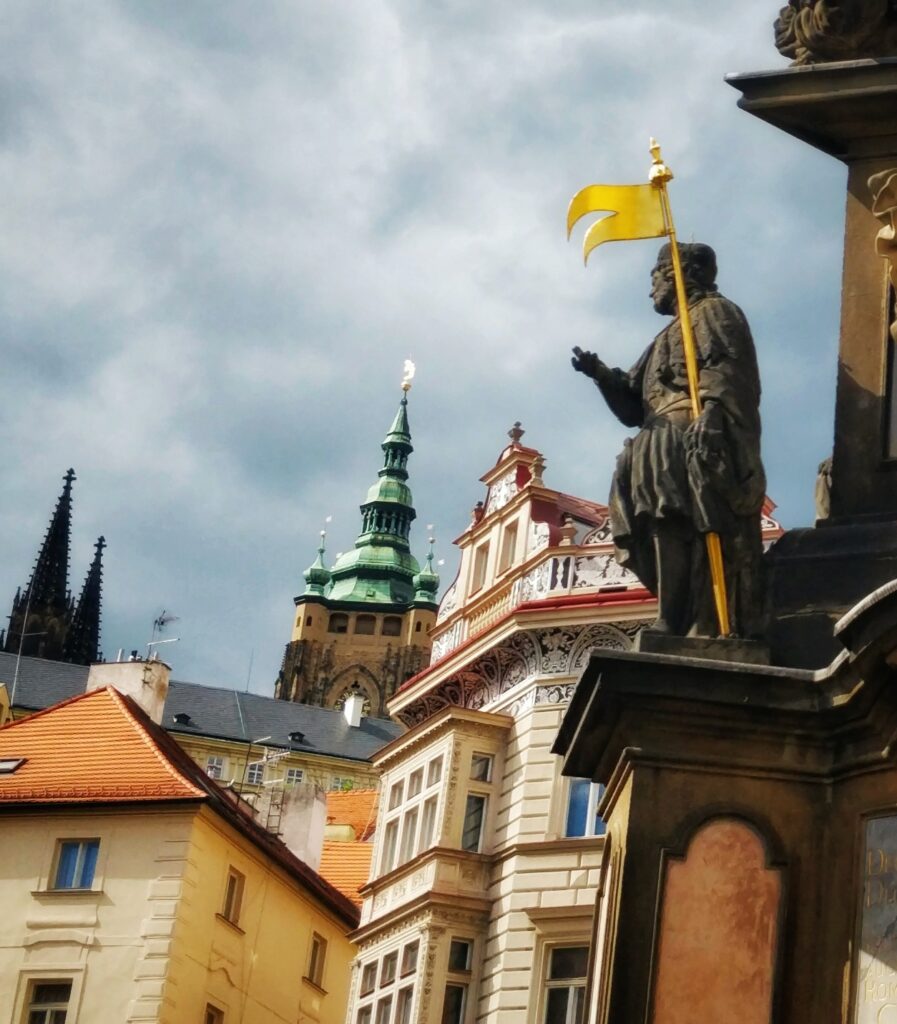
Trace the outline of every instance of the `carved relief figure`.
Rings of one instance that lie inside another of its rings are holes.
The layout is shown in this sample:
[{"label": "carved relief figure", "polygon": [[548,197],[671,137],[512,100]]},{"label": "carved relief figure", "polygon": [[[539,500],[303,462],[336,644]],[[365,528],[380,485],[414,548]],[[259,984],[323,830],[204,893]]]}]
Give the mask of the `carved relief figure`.
[{"label": "carved relief figure", "polygon": [[703,413],[693,421],[669,244],[662,248],[652,275],[652,297],[656,312],[673,317],[630,371],[609,368],[593,353],[574,348],[573,367],[594,380],[612,412],[624,425],[639,428],[637,436],[627,440],[618,459],[609,502],[611,527],[618,561],[629,569],[658,597],[659,609],[654,631],[681,635],[716,636],[717,632],[704,536],[711,531],[720,534],[733,633],[754,638],[762,634],[762,549],[760,515],[765,493],[765,476],[760,457],[759,377],[751,331],[741,310],[716,290],[716,255],[708,245],[680,245],[696,348]]},{"label": "carved relief figure", "polygon": [[[889,261],[889,277],[892,287],[897,291],[897,168],[892,168],[870,177],[868,183],[873,200],[872,213],[885,221],[885,225],[878,233],[876,240],[876,252]],[[892,339],[897,343],[897,320],[890,327]]]},{"label": "carved relief figure", "polygon": [[775,25],[775,39],[778,50],[797,65],[892,56],[897,55],[897,4],[892,0],[791,0],[781,11]]}]

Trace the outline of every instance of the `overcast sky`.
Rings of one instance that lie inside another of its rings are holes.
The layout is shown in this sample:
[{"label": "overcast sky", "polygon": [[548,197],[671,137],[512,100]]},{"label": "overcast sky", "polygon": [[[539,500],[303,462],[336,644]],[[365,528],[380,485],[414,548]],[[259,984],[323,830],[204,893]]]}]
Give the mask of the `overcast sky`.
[{"label": "overcast sky", "polygon": [[624,431],[569,363],[570,346],[593,348],[609,363],[630,366],[662,325],[647,296],[655,242],[600,248],[584,271],[578,241],[565,241],[568,198],[587,182],[642,182],[649,166],[648,136],[657,135],[676,174],[671,196],[680,234],[716,246],[722,291],[744,308],[754,329],[763,379],[764,452],[771,494],[786,525],[810,524],[816,467],[831,447],[845,175],[843,166],[738,110],[724,73],[786,66],[772,44],[777,3],[724,4],[716,0],[456,0],[287,0],[37,4],[7,0],[0,29],[4,59],[0,74],[0,424],[5,469],[0,478],[0,610],[5,617],[16,586],[25,583],[67,466],[76,468],[71,588],[79,591],[97,535],[107,536],[102,645],[107,656],[145,644],[162,607],[180,616],[168,654],[177,678],[243,688],[270,693],[323,518],[332,514],[328,555],[350,548],[361,524],[357,508],[381,463],[380,443],[396,409],[403,359],[412,357],[419,367],[409,406],[415,449],[409,468],[418,516],[412,548],[423,557],[427,523],[435,523],[444,584],[457,568],[453,546],[515,419],[547,459],[546,485],[604,501]]}]

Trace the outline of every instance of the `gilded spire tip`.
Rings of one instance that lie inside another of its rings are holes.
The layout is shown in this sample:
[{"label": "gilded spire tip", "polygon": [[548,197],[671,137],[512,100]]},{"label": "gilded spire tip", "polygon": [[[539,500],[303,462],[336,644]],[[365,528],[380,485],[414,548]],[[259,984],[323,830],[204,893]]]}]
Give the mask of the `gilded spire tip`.
[{"label": "gilded spire tip", "polygon": [[410,359],[405,359],[403,366],[403,376],[401,384],[401,389],[406,393],[410,390],[416,371],[415,363]]}]

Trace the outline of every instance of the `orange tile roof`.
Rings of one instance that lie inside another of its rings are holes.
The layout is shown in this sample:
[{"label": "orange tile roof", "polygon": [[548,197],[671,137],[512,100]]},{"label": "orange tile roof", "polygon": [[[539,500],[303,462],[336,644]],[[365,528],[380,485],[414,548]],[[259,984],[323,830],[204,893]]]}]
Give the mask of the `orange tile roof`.
[{"label": "orange tile roof", "polygon": [[0,728],[0,759],[25,758],[25,762],[11,774],[0,774],[0,802],[112,802],[158,800],[197,800],[207,795],[172,764],[155,743],[122,695],[109,687],[78,695],[60,704]]},{"label": "orange tile roof", "polygon": [[341,842],[324,840],[320,873],[332,886],[357,905],[363,902],[358,890],[369,880],[373,850],[373,842]]},{"label": "orange tile roof", "polygon": [[377,806],[379,791],[373,790],[353,789],[355,790],[329,792],[327,796],[327,824],[349,825],[354,829],[356,840],[366,842],[373,834],[376,826]]},{"label": "orange tile roof", "polygon": [[152,721],[133,700],[109,686],[76,696],[0,729],[0,760],[26,759],[13,773],[0,773],[0,811],[14,811],[23,805],[132,803],[139,801],[193,800],[203,802],[268,855],[351,928],[358,927],[358,911],[356,903],[292,853],[280,839],[272,835],[234,801],[234,797],[211,779],[161,727]]}]

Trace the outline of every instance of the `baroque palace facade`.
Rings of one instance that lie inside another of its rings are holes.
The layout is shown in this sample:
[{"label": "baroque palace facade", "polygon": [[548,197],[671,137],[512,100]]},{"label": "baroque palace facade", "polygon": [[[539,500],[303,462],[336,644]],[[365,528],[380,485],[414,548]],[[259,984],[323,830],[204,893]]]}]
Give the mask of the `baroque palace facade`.
[{"label": "baroque palace facade", "polygon": [[[364,888],[348,1024],[467,1024],[511,1021],[532,1024],[573,1024],[581,1019],[597,891],[602,862],[604,825],[597,813],[600,788],[585,780],[564,778],[550,748],[579,676],[594,649],[629,650],[640,627],[654,618],[654,598],[614,560],[606,507],[544,487],[542,454],[521,444],[518,424],[495,466],[482,478],[488,493],[459,541],[461,564],[457,578],[444,597],[433,632],[432,662],[390,698],[389,709],[409,730],[373,756],[381,775],[381,800],[371,878]],[[781,534],[778,524],[768,516],[763,523],[767,542]]]}]

